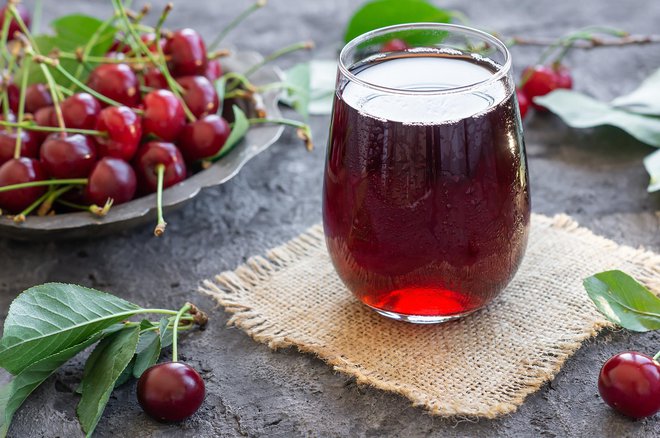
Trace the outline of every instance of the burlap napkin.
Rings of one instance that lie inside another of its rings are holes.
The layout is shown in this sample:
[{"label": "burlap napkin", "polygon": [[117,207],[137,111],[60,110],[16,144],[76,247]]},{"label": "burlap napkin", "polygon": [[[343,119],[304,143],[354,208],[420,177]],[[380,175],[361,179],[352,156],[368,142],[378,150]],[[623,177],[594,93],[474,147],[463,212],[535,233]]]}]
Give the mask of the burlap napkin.
[{"label": "burlap napkin", "polygon": [[529,394],[554,377],[568,357],[579,348],[580,344],[608,324],[594,308],[581,284],[583,278],[600,271],[616,268],[626,271],[656,290],[660,290],[660,255],[619,245],[580,227],[565,214],[551,218],[533,214],[529,245],[522,265],[514,280],[489,307],[461,320],[434,326],[419,326],[387,319],[360,304],[347,290],[336,275],[327,254],[321,226],[315,226],[299,237],[271,251],[264,257],[255,257],[233,272],[226,272],[203,284],[203,291],[212,295],[232,316],[230,322],[273,349],[294,346],[301,351],[315,354],[340,371],[355,376],[358,382],[402,394],[434,414],[493,417],[513,412]]}]

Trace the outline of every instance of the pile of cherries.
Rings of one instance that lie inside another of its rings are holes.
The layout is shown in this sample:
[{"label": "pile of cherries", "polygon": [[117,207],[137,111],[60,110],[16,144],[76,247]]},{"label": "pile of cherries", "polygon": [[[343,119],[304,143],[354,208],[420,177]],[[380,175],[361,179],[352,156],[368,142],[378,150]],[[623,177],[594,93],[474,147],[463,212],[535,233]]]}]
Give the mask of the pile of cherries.
[{"label": "pile of cherries", "polygon": [[[157,40],[154,34],[142,34],[141,39],[154,54],[164,53],[170,75],[178,85],[177,93],[173,92],[160,66],[147,63],[136,68],[134,64],[120,62],[123,57],[134,56],[132,47],[123,41],[116,41],[104,58],[114,61],[98,65],[91,71],[85,87],[60,102],[54,102],[52,90],[44,83],[31,84],[25,90],[23,111],[19,107],[21,94],[19,85],[9,80],[2,88],[7,94],[8,107],[2,107],[2,121],[15,123],[19,112],[25,113],[23,120],[33,120],[34,124],[10,126],[0,126],[0,187],[46,180],[88,180],[62,195],[63,204],[82,206],[102,206],[111,200],[115,205],[168,187],[183,181],[200,161],[217,155],[224,145],[230,133],[230,124],[218,113],[220,102],[214,83],[223,73],[219,59],[209,59],[204,40],[194,29],[180,29]],[[41,185],[0,192],[0,208],[4,212],[19,215],[45,195],[48,187]],[[17,5],[24,22],[29,26],[30,18],[27,9]],[[41,132],[38,127],[60,128],[60,132]],[[20,30],[12,19],[10,35]],[[19,154],[15,151],[19,134],[21,138]],[[0,10],[0,17],[5,17],[7,7]]]}]

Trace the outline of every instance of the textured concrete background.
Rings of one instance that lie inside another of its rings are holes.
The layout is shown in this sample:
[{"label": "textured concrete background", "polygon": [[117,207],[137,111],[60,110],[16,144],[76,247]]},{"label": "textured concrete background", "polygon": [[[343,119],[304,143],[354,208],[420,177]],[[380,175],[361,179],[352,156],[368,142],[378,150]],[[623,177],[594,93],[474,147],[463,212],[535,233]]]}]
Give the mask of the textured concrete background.
[{"label": "textured concrete background", "polygon": [[[151,237],[151,225],[120,235],[86,241],[26,243],[0,241],[0,309],[3,319],[10,301],[23,289],[47,281],[73,282],[107,290],[140,304],[176,308],[188,299],[211,311],[211,325],[207,331],[184,337],[181,349],[186,360],[202,372],[209,393],[201,411],[185,423],[173,425],[158,424],[144,415],[136,402],[133,382],[114,392],[98,428],[97,436],[163,437],[254,436],[530,436],[557,437],[578,436],[646,437],[660,435],[660,418],[633,422],[608,409],[597,395],[596,380],[599,367],[610,355],[629,348],[652,354],[660,347],[660,335],[608,332],[587,343],[565,366],[554,381],[529,398],[517,413],[494,421],[434,418],[399,396],[357,386],[350,378],[335,373],[318,359],[292,351],[273,352],[249,339],[239,330],[225,327],[226,315],[208,299],[196,293],[198,282],[287,240],[320,220],[320,191],[328,118],[320,117],[312,120],[318,148],[307,154],[291,132],[251,163],[230,183],[206,191],[182,211],[170,215],[167,236],[159,240]],[[645,193],[647,178],[640,160],[652,150],[615,130],[572,131],[552,116],[534,116],[527,121],[526,132],[534,211],[546,214],[566,212],[590,228],[617,241],[660,251],[659,199]],[[452,0],[439,3],[465,11],[476,26],[508,34],[550,36],[590,24],[610,24],[637,33],[656,33],[660,7],[656,0],[639,0],[629,5],[613,0],[557,0],[549,3],[508,0],[463,2]],[[300,39],[314,39],[319,47],[313,56],[331,58],[339,47],[345,22],[358,2],[309,0],[272,0],[267,8],[257,13],[228,38],[237,47],[268,52]],[[17,413],[10,435],[18,437],[81,437],[75,414],[76,397],[73,392],[81,376],[82,361],[74,360],[43,384]],[[660,51],[657,46],[577,52],[566,61],[574,68],[576,88],[601,98],[609,98],[627,91],[660,64]],[[194,26],[208,37],[248,2],[178,0],[170,26]],[[44,21],[73,11],[107,15],[110,9],[108,0],[70,0],[65,2],[45,1]],[[539,49],[513,48],[516,68],[534,61]],[[156,10],[163,6],[164,0],[153,1]],[[296,61],[294,56],[281,65]]]}]

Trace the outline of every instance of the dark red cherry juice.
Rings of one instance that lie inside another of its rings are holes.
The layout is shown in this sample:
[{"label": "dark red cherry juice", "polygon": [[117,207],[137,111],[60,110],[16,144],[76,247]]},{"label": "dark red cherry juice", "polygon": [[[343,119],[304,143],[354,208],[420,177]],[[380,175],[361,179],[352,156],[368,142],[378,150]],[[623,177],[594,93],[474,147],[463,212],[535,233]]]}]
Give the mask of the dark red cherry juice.
[{"label": "dark red cherry juice", "polygon": [[516,272],[526,247],[530,209],[526,161],[518,111],[514,95],[503,82],[496,82],[470,92],[426,94],[422,91],[465,86],[491,78],[497,65],[467,55],[436,52],[430,53],[401,53],[362,64],[351,71],[360,80],[385,87],[418,92],[411,94],[391,93],[352,81],[340,80],[335,98],[324,180],[323,211],[327,245],[336,270],[349,289],[365,304],[394,317],[436,317],[443,319],[463,315],[486,305],[506,286]]}]

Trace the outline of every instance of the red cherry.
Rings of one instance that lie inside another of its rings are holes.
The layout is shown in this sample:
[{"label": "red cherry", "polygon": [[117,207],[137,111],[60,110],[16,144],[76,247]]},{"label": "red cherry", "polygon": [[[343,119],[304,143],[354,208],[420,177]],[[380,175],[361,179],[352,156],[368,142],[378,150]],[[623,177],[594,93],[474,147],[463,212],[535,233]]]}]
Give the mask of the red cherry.
[{"label": "red cherry", "polygon": [[[545,108],[535,103],[534,104],[534,97],[543,96],[559,88],[568,88],[572,87],[572,80],[568,71],[564,66],[557,66],[554,67],[542,65],[534,65],[536,66],[526,68],[522,74],[522,90],[531,101],[532,107],[545,112]],[[558,72],[561,71],[561,79]]]},{"label": "red cherry", "polygon": [[223,70],[220,61],[217,59],[208,61],[207,67],[204,75],[209,81],[213,82],[220,78],[223,74]]},{"label": "red cherry", "polygon": [[103,136],[97,136],[98,150],[99,156],[103,157],[108,156],[122,159],[128,161],[132,159],[136,152],[142,135],[142,119],[133,111],[127,107],[107,107],[100,112],[95,129],[107,133],[107,137]]},{"label": "red cherry", "polygon": [[143,74],[143,78],[145,86],[150,87],[156,89],[164,89],[168,88],[168,84],[166,78],[158,68],[154,67],[149,67],[144,70]]},{"label": "red cherry", "polygon": [[171,143],[151,141],[143,145],[138,151],[134,161],[134,168],[138,177],[138,181],[141,191],[147,193],[151,193],[157,191],[158,185],[158,180],[156,166],[160,164],[164,164],[165,168],[163,183],[163,188],[169,187],[182,181],[186,178],[186,166],[182,155],[178,148]]},{"label": "red cherry", "polygon": [[117,55],[121,54],[121,55],[129,53],[132,49],[131,46],[121,39],[115,39],[106,54],[106,57],[113,57],[109,55]]},{"label": "red cherry", "polygon": [[[158,53],[159,51],[155,41],[156,37],[155,33],[145,33],[140,36],[141,40],[146,44],[149,50],[153,53]],[[165,38],[161,38],[159,42],[161,48],[164,52],[166,42]]]},{"label": "red cherry", "polygon": [[94,129],[99,114],[101,110],[101,106],[98,100],[88,93],[77,93],[64,100],[61,104],[62,115],[67,128],[80,129]]},{"label": "red cherry", "polygon": [[[9,110],[14,113],[17,113],[19,104],[20,96],[20,91],[16,84],[10,82],[6,85],[6,89],[5,89],[4,81],[0,74],[0,90],[7,93],[7,97],[9,104]],[[4,99],[0,99],[0,106],[4,109]]]},{"label": "red cherry", "polygon": [[94,142],[90,137],[80,134],[75,134],[63,135],[60,133],[54,133],[47,138],[41,147],[40,154],[42,165],[51,177],[56,178],[84,178],[89,175],[96,162],[96,148]]},{"label": "red cherry", "polygon": [[[34,119],[36,124],[40,126],[47,127],[57,127],[58,123],[56,114],[55,109],[52,105],[47,107],[41,108],[34,113]],[[38,143],[41,144],[48,137],[49,133],[40,131],[33,131]]]},{"label": "red cherry", "polygon": [[97,162],[90,175],[86,190],[86,197],[88,201],[96,205],[103,206],[109,198],[114,200],[114,205],[120,204],[130,201],[134,197],[136,190],[136,176],[132,167],[124,161],[116,158],[106,157]]},{"label": "red cherry", "polygon": [[184,91],[182,96],[186,104],[195,117],[201,117],[206,114],[211,114],[216,112],[219,105],[219,101],[217,93],[212,83],[205,76],[185,76],[177,79],[177,81],[182,87]]},{"label": "red cherry", "polygon": [[[18,130],[11,128],[13,129],[4,129],[0,130],[0,166],[13,158],[16,144],[16,140],[18,136]],[[39,150],[39,141],[34,131],[21,130],[21,135],[22,139],[20,153],[21,157],[37,158]]]},{"label": "red cherry", "polygon": [[[36,159],[22,157],[17,159],[12,159],[0,166],[0,187],[17,184],[45,180],[47,176],[41,165]],[[0,192],[0,208],[11,213],[19,213],[24,210],[33,203],[46,192],[46,186],[25,188],[4,192]]]},{"label": "red cherry", "polygon": [[202,75],[205,73],[207,66],[207,55],[205,43],[200,35],[195,30],[187,28],[174,32],[167,41],[165,47],[165,53],[171,57],[169,64],[171,65],[170,70],[175,76]]},{"label": "red cherry", "polygon": [[100,65],[93,70],[88,80],[88,84],[92,89],[109,98],[126,106],[133,107],[138,104],[140,98],[139,89],[139,82],[134,72],[128,65],[119,63],[117,64],[106,64]]},{"label": "red cherry", "polygon": [[185,126],[179,138],[179,146],[184,157],[187,162],[192,162],[213,156],[221,150],[225,143],[231,131],[228,123],[220,116],[214,114],[208,115],[196,121]]},{"label": "red cherry", "polygon": [[529,109],[530,104],[529,100],[525,94],[525,93],[518,89],[517,88],[516,92],[519,108],[521,119],[525,120],[524,119]]},{"label": "red cherry", "polygon": [[156,90],[147,94],[144,98],[144,105],[143,128],[144,134],[152,134],[166,141],[172,141],[176,139],[185,123],[185,116],[183,108],[180,102],[172,92],[167,90]]},{"label": "red cherry", "polygon": [[650,357],[637,352],[624,352],[611,357],[602,367],[598,381],[598,388],[601,396],[607,404],[624,415],[634,418],[643,418],[651,416],[660,410],[660,365]]},{"label": "red cherry", "polygon": [[181,421],[193,415],[199,408],[203,402],[205,395],[205,385],[203,380],[194,368],[186,364],[178,362],[168,362],[155,365],[146,370],[139,379],[137,386],[137,398],[144,411],[153,418],[160,421]]},{"label": "red cherry", "polygon": [[[31,22],[31,16],[28,8],[23,5],[19,3],[20,4],[15,4],[20,17],[28,29],[29,29]],[[14,39],[14,33],[22,31],[17,21],[13,17],[9,23],[8,38],[10,40]],[[0,20],[4,21],[7,14],[11,14],[8,10],[8,6],[4,6],[0,11]]]},{"label": "red cherry", "polygon": [[568,68],[560,64],[553,66],[553,68],[557,77],[557,83],[559,88],[572,89],[573,85],[573,81],[572,76]]},{"label": "red cherry", "polygon": [[53,103],[51,94],[48,88],[45,84],[37,83],[28,86],[26,90],[25,99],[25,111],[34,114],[41,108],[51,106]]},{"label": "red cherry", "polygon": [[396,38],[385,43],[382,47],[380,52],[398,52],[407,50],[410,46],[404,41],[400,39]]}]

